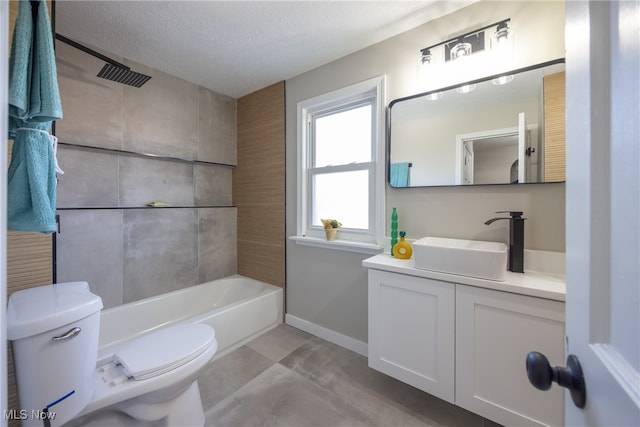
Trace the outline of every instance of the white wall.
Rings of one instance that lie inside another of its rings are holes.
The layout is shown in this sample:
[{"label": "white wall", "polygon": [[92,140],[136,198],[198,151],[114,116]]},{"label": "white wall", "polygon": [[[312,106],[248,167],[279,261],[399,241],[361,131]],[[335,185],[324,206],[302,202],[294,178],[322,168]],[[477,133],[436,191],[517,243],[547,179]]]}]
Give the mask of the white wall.
[{"label": "white wall", "polygon": [[[296,165],[297,157],[296,107],[298,102],[382,74],[387,74],[387,101],[455,83],[451,81],[431,81],[428,87],[417,87],[417,68],[419,49],[509,17],[515,34],[515,55],[513,69],[564,57],[564,2],[482,1],[395,37],[293,78],[286,82],[286,158],[287,236],[296,235],[297,201]],[[429,235],[499,241],[507,241],[506,221],[487,226],[482,223],[499,210],[523,210],[526,218],[525,247],[531,249],[564,251],[564,223],[565,199],[564,184],[532,184],[515,186],[446,187],[439,188],[387,189],[386,211],[389,217],[392,206],[398,208],[400,229],[406,230],[409,238],[417,238]],[[300,246],[292,241],[287,242],[287,313],[295,317],[362,342],[367,342],[367,273],[360,263],[367,255]],[[464,69],[465,73],[457,76],[462,82],[481,77],[477,69]]]}]

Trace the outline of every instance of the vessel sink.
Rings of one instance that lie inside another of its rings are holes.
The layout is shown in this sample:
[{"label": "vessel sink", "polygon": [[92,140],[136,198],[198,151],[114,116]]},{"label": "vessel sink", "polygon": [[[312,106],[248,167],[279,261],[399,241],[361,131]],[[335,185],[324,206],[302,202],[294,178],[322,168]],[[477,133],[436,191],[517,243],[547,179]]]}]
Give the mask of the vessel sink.
[{"label": "vessel sink", "polygon": [[492,242],[434,237],[424,237],[412,243],[415,268],[497,281],[502,281],[506,280],[507,262],[507,245],[499,242]]}]

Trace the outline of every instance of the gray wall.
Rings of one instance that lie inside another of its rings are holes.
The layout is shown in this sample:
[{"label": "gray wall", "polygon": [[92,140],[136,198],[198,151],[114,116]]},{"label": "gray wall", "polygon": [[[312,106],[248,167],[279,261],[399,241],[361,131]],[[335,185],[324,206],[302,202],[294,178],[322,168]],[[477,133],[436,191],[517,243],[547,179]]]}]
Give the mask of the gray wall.
[{"label": "gray wall", "polygon": [[[287,208],[287,236],[296,235],[297,205],[296,169],[297,155],[297,102],[383,74],[387,76],[387,101],[452,84],[480,77],[487,71],[463,67],[457,76],[448,75],[419,87],[417,81],[417,63],[420,49],[482,26],[510,17],[514,31],[516,51],[512,69],[564,57],[564,2],[501,2],[482,1],[395,37],[293,78],[286,82]],[[529,249],[565,251],[564,233],[565,193],[564,184],[532,184],[517,186],[494,186],[438,188],[386,189],[386,209],[388,218],[392,207],[398,207],[400,228],[407,231],[408,237],[417,238],[429,235],[497,241],[507,241],[506,224],[496,224],[491,228],[482,224],[498,210],[523,210],[526,215],[525,245]],[[361,263],[366,255],[299,246],[294,241],[287,241],[287,313],[362,342],[367,342],[367,274]]]},{"label": "gray wall", "polygon": [[[105,307],[110,307],[204,282],[236,273],[236,209],[232,206],[232,169],[227,167],[142,158],[59,146],[58,161],[65,173],[59,177],[58,202],[61,229],[57,237],[57,282],[86,280],[93,291],[102,297]],[[151,80],[139,89],[95,77],[104,62],[59,42],[56,46],[59,78],[64,118],[56,123],[56,133],[61,142],[226,164],[236,164],[236,101],[172,76],[130,61],[123,61],[134,70],[152,76]],[[182,208],[143,208],[151,201],[163,201]]]}]

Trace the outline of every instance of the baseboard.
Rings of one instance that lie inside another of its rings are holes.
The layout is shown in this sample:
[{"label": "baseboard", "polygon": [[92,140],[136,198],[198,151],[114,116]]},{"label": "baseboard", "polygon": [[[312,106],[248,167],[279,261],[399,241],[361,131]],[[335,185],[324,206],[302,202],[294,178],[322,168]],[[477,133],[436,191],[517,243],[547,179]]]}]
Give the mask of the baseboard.
[{"label": "baseboard", "polygon": [[318,325],[308,321],[286,313],[285,318],[285,323],[303,331],[350,350],[363,356],[368,357],[368,344],[337,332]]}]

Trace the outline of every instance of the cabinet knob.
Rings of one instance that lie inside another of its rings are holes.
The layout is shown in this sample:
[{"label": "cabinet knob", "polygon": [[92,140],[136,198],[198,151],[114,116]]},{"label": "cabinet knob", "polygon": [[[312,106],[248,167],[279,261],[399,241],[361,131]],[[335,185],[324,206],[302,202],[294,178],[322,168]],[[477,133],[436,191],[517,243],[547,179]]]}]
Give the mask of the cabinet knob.
[{"label": "cabinet knob", "polygon": [[534,351],[528,353],[526,359],[526,368],[528,379],[533,386],[541,390],[547,390],[551,387],[552,382],[556,382],[559,386],[569,389],[574,404],[579,408],[584,408],[586,401],[586,389],[582,369],[577,356],[573,355],[568,355],[567,360],[567,367],[552,367],[544,354]]}]

